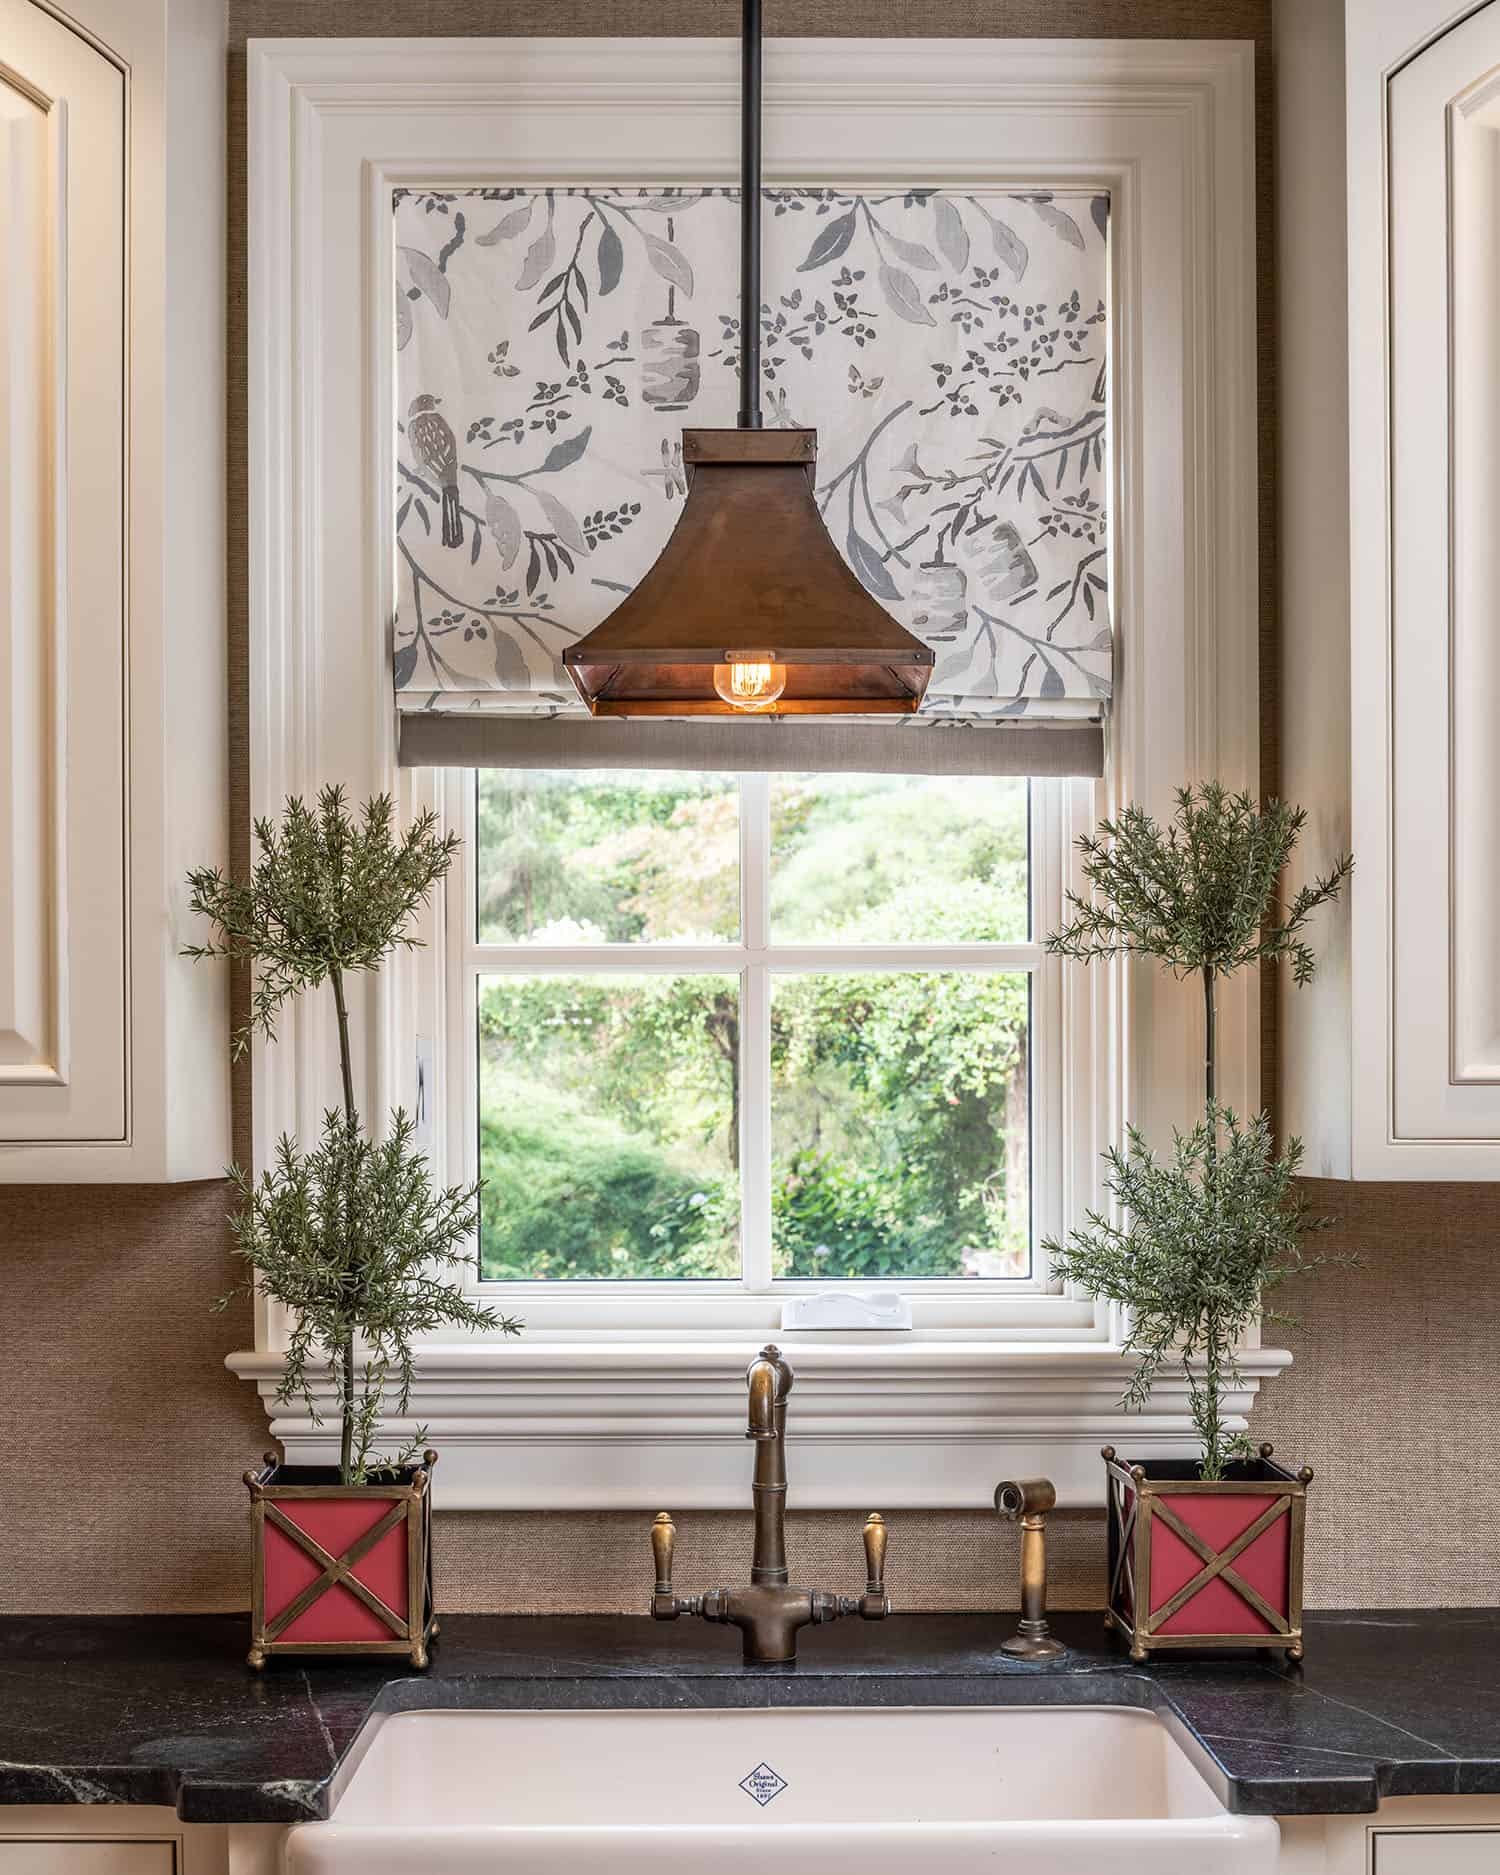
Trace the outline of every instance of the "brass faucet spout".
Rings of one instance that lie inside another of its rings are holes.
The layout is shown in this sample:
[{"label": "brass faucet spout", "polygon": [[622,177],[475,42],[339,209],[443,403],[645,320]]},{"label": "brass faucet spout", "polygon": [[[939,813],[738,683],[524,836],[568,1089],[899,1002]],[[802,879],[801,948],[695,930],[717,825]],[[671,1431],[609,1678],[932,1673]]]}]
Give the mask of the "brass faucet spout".
[{"label": "brass faucet spout", "polygon": [[785,1550],[785,1510],[787,1490],[785,1459],[786,1397],[790,1390],[791,1374],[775,1346],[765,1347],[747,1371],[749,1402],[747,1436],[756,1442],[752,1495],[754,1537],[751,1577],[752,1585],[783,1586],[790,1581]]},{"label": "brass faucet spout", "polygon": [[748,1403],[747,1437],[759,1441],[777,1439],[783,1435],[785,1402],[791,1386],[791,1372],[774,1345],[762,1349],[747,1371]]}]

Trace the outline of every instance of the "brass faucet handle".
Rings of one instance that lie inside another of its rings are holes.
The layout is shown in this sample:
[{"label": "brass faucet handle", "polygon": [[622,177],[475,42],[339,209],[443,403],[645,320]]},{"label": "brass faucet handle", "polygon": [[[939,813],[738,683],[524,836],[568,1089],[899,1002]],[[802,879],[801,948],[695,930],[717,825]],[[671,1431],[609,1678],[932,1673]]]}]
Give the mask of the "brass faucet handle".
[{"label": "brass faucet handle", "polygon": [[888,1530],[883,1514],[872,1511],[866,1518],[863,1528],[863,1541],[866,1561],[867,1579],[865,1593],[859,1604],[859,1612],[864,1619],[884,1619],[892,1610],[884,1585],[884,1578],[888,1538]]},{"label": "brass faucet handle", "polygon": [[672,1620],[685,1613],[695,1614],[701,1611],[701,1598],[677,1599],[673,1593],[672,1570],[676,1528],[670,1513],[661,1511],[655,1518],[651,1532],[656,1577],[651,1607],[652,1616],[659,1620]]},{"label": "brass faucet handle", "polygon": [[888,1532],[882,1513],[872,1512],[867,1516],[863,1529],[863,1539],[867,1568],[867,1593],[884,1595],[883,1580],[887,1548]]},{"label": "brass faucet handle", "polygon": [[655,1593],[659,1596],[672,1596],[672,1569],[676,1530],[670,1513],[663,1511],[656,1516],[651,1531],[651,1539],[656,1571]]}]

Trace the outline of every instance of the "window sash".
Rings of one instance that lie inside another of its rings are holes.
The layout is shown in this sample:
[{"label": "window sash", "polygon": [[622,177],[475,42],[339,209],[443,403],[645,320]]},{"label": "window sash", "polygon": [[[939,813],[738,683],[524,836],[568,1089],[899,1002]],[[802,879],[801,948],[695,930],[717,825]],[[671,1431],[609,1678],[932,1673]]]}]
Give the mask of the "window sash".
[{"label": "window sash", "polygon": [[[527,1314],[529,1330],[546,1327],[554,1313],[574,1323],[613,1316],[619,1329],[698,1333],[717,1324],[751,1326],[768,1301],[830,1289],[898,1291],[911,1301],[919,1325],[976,1327],[987,1313],[1014,1319],[1011,1304],[1063,1297],[1045,1264],[1043,1241],[1061,1230],[1063,1035],[1060,968],[1036,937],[1058,920],[1066,860],[1065,797],[1069,783],[1033,778],[1029,790],[1029,941],[1016,943],[824,944],[770,942],[771,780],[764,772],[738,775],[741,913],[740,941],[698,944],[496,945],[478,941],[477,772],[452,769],[445,784],[447,818],[463,835],[462,860],[450,876],[446,899],[449,1177],[467,1183],[478,1172],[478,1008],[480,979],[497,975],[707,974],[739,977],[741,998],[741,1273],[739,1279],[494,1281],[480,1278],[477,1238],[467,1286],[474,1294],[504,1298]],[[903,971],[1024,972],[1029,978],[1031,1274],[1024,1278],[776,1278],[772,1277],[771,1072],[771,984],[775,975]]]}]

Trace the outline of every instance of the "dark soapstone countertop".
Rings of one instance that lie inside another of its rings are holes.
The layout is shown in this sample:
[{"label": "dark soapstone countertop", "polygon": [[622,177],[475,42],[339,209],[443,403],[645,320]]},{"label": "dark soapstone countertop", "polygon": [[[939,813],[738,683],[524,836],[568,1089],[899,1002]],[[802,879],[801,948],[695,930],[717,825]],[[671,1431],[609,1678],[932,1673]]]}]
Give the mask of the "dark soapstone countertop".
[{"label": "dark soapstone countertop", "polygon": [[245,1666],[246,1617],[0,1617],[0,1803],[149,1803],[173,1805],[188,1822],[290,1822],[327,1816],[332,1774],[371,1713],[438,1707],[590,1709],[863,1705],[1104,1704],[1152,1709],[1200,1744],[1219,1797],[1234,1812],[1275,1815],[1368,1812],[1385,1796],[1500,1793],[1500,1610],[1319,1612],[1306,1617],[1306,1659],[1299,1669],[1274,1656],[1176,1658],[1137,1668],[1092,1614],[1059,1614],[1053,1624],[1069,1650],[1052,1663],[1019,1664],[998,1652],[1014,1614],[900,1615],[877,1628],[854,1623],[803,1632],[796,1667],[744,1668],[736,1632],[685,1621],[671,1627],[628,1616],[445,1616],[430,1671],[416,1675],[397,1662],[273,1659],[261,1674]]}]

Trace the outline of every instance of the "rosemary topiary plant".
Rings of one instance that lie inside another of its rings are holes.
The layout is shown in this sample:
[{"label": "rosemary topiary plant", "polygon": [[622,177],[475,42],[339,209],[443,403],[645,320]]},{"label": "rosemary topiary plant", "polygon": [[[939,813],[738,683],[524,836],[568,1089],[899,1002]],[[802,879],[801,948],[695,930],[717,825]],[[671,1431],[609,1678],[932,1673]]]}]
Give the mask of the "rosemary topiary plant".
[{"label": "rosemary topiary plant", "polygon": [[1307,1255],[1301,1239],[1331,1221],[1311,1215],[1294,1187],[1303,1149],[1294,1137],[1277,1153],[1267,1115],[1244,1121],[1216,1099],[1216,988],[1220,979],[1252,964],[1287,959],[1298,985],[1311,980],[1317,960],[1303,933],[1314,911],[1337,898],[1353,867],[1348,855],[1283,905],[1278,884],[1305,824],[1305,811],[1274,801],[1261,811],[1248,796],[1210,782],[1178,790],[1172,821],[1164,829],[1136,805],[1077,842],[1093,897],[1068,893],[1069,920],[1045,940],[1051,953],[1084,961],[1124,954],[1153,958],[1181,978],[1198,977],[1205,1002],[1204,1116],[1188,1132],[1176,1132],[1170,1157],[1159,1160],[1136,1129],[1128,1128],[1127,1149],[1106,1152],[1106,1185],[1122,1223],[1090,1211],[1085,1226],[1046,1246],[1057,1274],[1130,1310],[1126,1347],[1138,1358],[1123,1404],[1141,1406],[1163,1366],[1174,1359],[1184,1368],[1205,1481],[1220,1480],[1230,1459],[1249,1454],[1248,1442],[1225,1431],[1223,1391],[1239,1383],[1236,1350],[1268,1291],[1335,1258]]},{"label": "rosemary topiary plant", "polygon": [[253,826],[257,853],[247,881],[232,881],[213,868],[190,871],[191,909],[215,928],[208,942],[187,948],[192,957],[226,957],[252,970],[250,1020],[233,1038],[237,1057],[257,1030],[274,1041],[277,1015],[290,998],[327,983],[336,1017],[343,1107],[326,1112],[318,1144],[307,1152],[285,1134],[259,1179],[231,1167],[241,1206],[230,1222],[247,1277],[218,1307],[257,1287],[292,1311],[294,1325],[278,1399],[301,1398],[321,1424],[310,1377],[322,1360],[333,1362],[341,1411],[340,1472],[344,1484],[363,1484],[372,1470],[404,1466],[426,1438],[423,1430],[399,1454],[373,1455],[383,1404],[405,1413],[413,1381],[412,1336],[441,1326],[519,1333],[520,1324],[470,1300],[443,1273],[465,1261],[463,1246],[476,1228],[479,1185],[434,1189],[425,1157],[413,1149],[413,1123],[399,1107],[383,1142],[367,1139],[356,1107],[347,1000],[348,975],[376,971],[396,949],[416,946],[409,922],[451,865],[459,840],[437,834],[430,812],[398,832],[389,796],[374,797],[352,816],[340,787],[327,787],[313,807],[289,797],[279,826],[264,818]]}]

